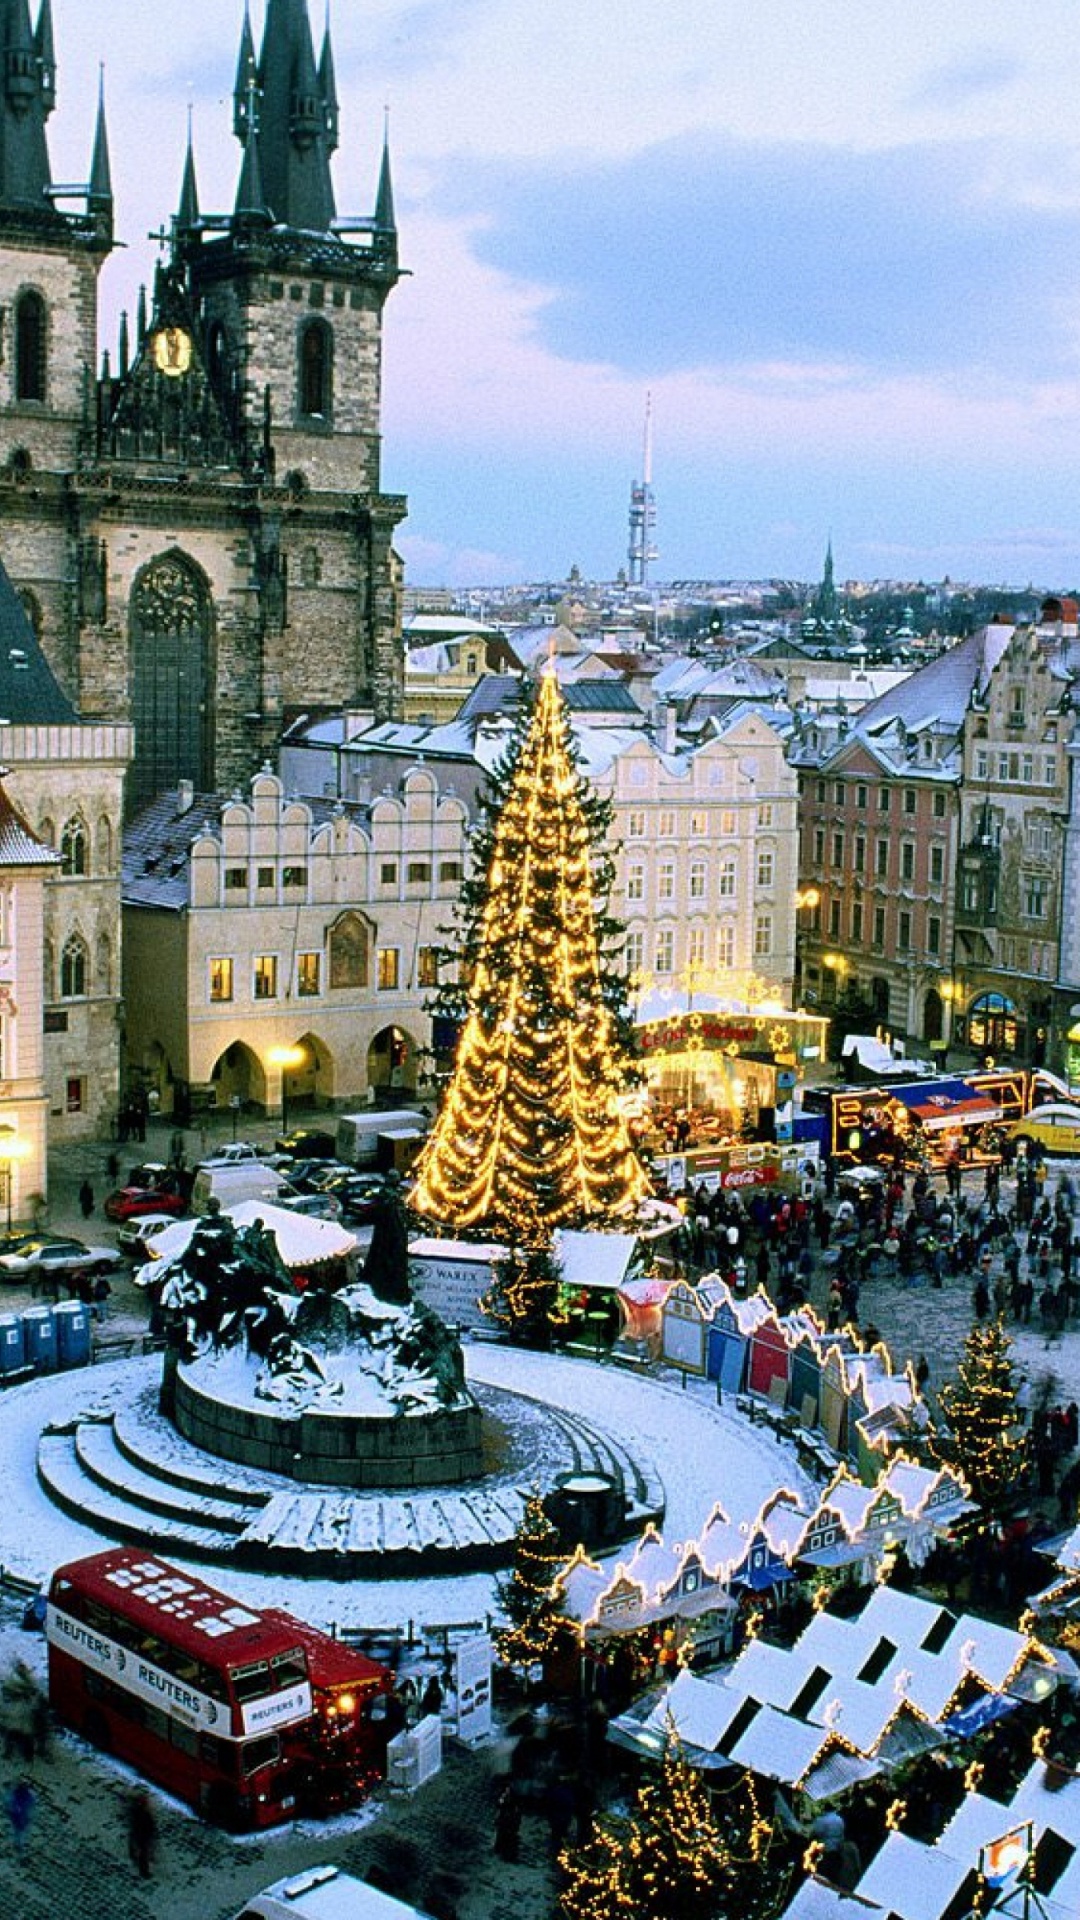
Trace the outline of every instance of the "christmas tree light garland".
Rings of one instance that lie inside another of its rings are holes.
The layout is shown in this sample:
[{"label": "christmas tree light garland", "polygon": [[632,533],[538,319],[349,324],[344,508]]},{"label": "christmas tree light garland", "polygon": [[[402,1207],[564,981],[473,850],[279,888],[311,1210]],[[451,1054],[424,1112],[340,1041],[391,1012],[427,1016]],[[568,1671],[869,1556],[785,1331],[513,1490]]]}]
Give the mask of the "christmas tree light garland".
[{"label": "christmas tree light garland", "polygon": [[431,1137],[419,1164],[413,1206],[418,1213],[459,1230],[484,1229],[521,1246],[546,1246],[555,1226],[613,1224],[631,1213],[650,1190],[647,1175],[634,1149],[619,1103],[630,1069],[620,1045],[610,982],[604,978],[597,922],[595,850],[557,678],[550,668],[543,676],[534,714],[510,769],[506,800],[494,823],[488,869],[481,888],[477,935],[471,954],[464,1023],[452,1079]]}]

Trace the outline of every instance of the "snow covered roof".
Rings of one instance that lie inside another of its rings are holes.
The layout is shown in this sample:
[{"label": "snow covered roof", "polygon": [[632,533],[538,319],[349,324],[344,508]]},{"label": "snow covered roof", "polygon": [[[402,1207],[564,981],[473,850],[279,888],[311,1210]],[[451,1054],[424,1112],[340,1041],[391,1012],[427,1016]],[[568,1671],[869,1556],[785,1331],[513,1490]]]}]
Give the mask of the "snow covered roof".
[{"label": "snow covered roof", "polygon": [[[259,1220],[273,1234],[283,1263],[291,1270],[301,1270],[307,1266],[345,1258],[358,1247],[358,1237],[334,1222],[308,1217],[257,1199],[222,1208],[221,1212],[238,1227],[246,1227]],[[192,1219],[178,1221],[155,1237],[152,1259],[163,1264],[182,1258],[200,1221]]]},{"label": "snow covered roof", "polygon": [[637,1247],[637,1236],[630,1234],[604,1233],[561,1229],[556,1231],[553,1257],[561,1269],[564,1284],[580,1287],[617,1289],[625,1277]]},{"label": "snow covered roof", "polygon": [[662,1733],[667,1731],[672,1720],[679,1739],[684,1745],[696,1747],[705,1752],[716,1752],[728,1728],[742,1704],[739,1697],[717,1682],[700,1678],[683,1668],[647,1718],[646,1725]]}]

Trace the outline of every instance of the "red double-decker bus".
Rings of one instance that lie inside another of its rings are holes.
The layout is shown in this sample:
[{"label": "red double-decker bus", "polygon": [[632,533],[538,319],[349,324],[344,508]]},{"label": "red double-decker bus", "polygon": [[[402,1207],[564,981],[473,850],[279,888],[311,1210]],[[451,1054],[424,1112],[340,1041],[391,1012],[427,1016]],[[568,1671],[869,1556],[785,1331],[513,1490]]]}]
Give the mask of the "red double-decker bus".
[{"label": "red double-decker bus", "polygon": [[50,1583],[46,1621],[50,1703],[59,1720],[198,1809],[210,1820],[237,1830],[269,1826],[297,1816],[328,1813],[361,1797],[385,1767],[385,1731],[381,1718],[394,1683],[388,1670],[284,1612],[250,1608],[139,1549],[114,1548],[59,1568]]}]

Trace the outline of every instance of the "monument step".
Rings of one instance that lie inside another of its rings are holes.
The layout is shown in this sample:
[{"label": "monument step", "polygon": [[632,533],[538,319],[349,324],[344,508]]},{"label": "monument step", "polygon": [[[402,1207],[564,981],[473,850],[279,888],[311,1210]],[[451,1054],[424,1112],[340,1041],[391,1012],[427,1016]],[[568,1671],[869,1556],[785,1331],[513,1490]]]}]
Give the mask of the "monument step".
[{"label": "monument step", "polygon": [[147,1467],[157,1479],[197,1495],[228,1501],[237,1506],[257,1509],[264,1506],[277,1488],[287,1485],[280,1479],[203,1452],[179,1434],[158,1407],[156,1386],[137,1395],[129,1405],[116,1410],[113,1421],[117,1450],[137,1467]]},{"label": "monument step", "polygon": [[235,1551],[235,1537],[220,1530],[189,1525],[138,1509],[101,1487],[86,1474],[76,1455],[73,1433],[45,1434],[40,1438],[37,1454],[37,1472],[39,1481],[54,1503],[72,1518],[101,1532],[108,1538],[211,1559],[226,1559]]},{"label": "monument step", "polygon": [[135,1463],[117,1446],[113,1421],[82,1421],[74,1434],[75,1455],[84,1472],[107,1492],[115,1494],[132,1506],[170,1519],[193,1520],[236,1534],[243,1532],[250,1518],[250,1510],[226,1499],[192,1491],[156,1478],[151,1464],[149,1471]]}]

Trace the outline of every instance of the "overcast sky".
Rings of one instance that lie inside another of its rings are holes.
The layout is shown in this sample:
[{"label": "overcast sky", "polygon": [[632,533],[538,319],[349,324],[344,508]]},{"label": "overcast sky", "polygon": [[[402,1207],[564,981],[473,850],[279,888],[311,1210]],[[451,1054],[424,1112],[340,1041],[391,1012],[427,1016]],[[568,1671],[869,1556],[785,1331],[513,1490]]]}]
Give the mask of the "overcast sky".
[{"label": "overcast sky", "polygon": [[[384,485],[411,496],[402,543],[412,581],[431,583],[562,577],[574,561],[590,576],[610,579],[625,559],[629,486],[640,466],[645,391],[654,395],[660,577],[818,576],[830,530],[840,577],[969,578],[1066,588],[1080,583],[1080,121],[1071,98],[1080,28],[1072,0],[699,0],[334,0],[334,39],[343,116],[335,179],[340,212],[370,213],[388,103],[405,279],[387,306]],[[130,303],[154,256],[144,237],[176,206],[191,98],[203,210],[231,207],[240,159],[229,117],[243,0],[193,0],[164,9],[140,0],[55,0],[60,96],[50,135],[55,178],[86,178],[99,60],[105,61],[119,234],[126,243],[104,270],[103,317]],[[252,0],[259,35],[265,0]]]}]

